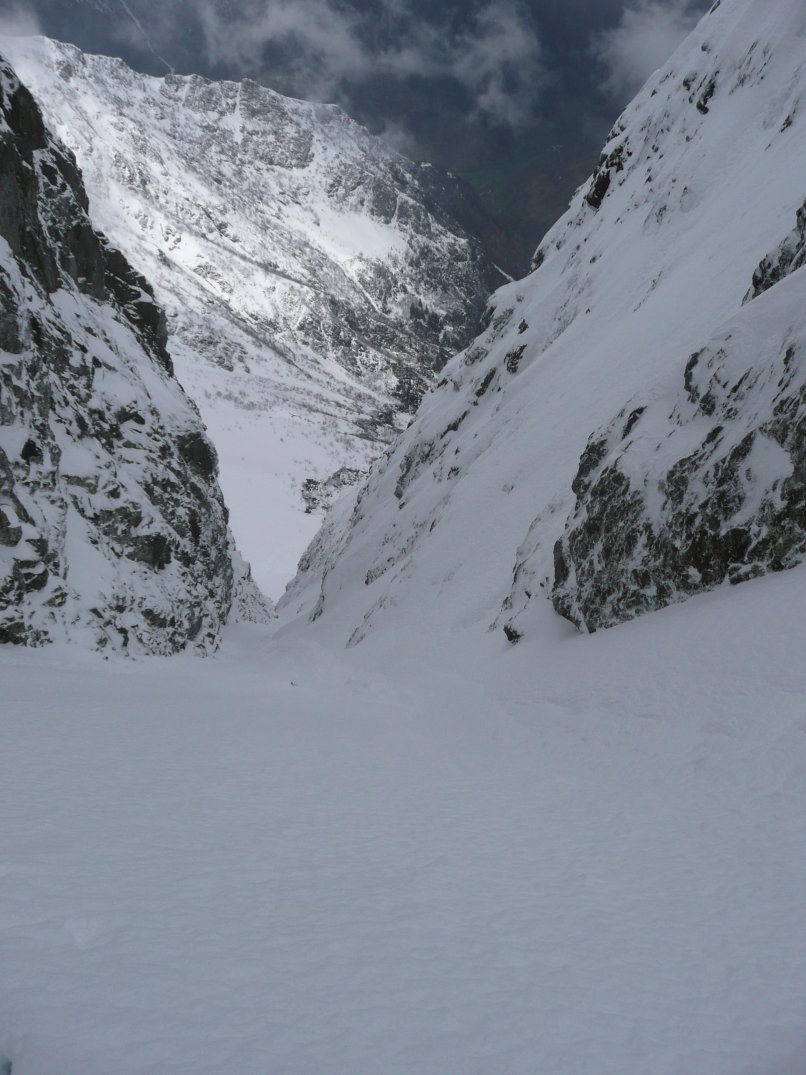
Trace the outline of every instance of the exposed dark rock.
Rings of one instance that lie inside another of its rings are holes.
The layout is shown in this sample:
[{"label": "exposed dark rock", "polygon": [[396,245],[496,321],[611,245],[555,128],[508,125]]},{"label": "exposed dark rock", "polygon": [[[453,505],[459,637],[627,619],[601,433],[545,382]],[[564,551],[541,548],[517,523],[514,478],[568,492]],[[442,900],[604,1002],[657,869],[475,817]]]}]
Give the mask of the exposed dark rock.
[{"label": "exposed dark rock", "polygon": [[164,534],[150,534],[146,535],[132,535],[127,542],[126,554],[130,559],[143,563],[159,572],[171,562],[172,554],[170,539]]},{"label": "exposed dark rock", "polygon": [[714,95],[716,88],[716,77],[714,76],[708,80],[697,102],[696,106],[699,112],[705,115],[709,113],[709,103]]},{"label": "exposed dark rock", "polygon": [[638,407],[630,414],[622,432],[622,439],[626,439],[632,431],[645,410],[645,407]]},{"label": "exposed dark rock", "polygon": [[302,496],[306,506],[305,510],[308,515],[318,511],[326,512],[344,489],[357,483],[363,476],[362,472],[353,468],[343,467],[324,480],[306,479],[303,484]]},{"label": "exposed dark rock", "polygon": [[496,373],[496,369],[490,369],[487,373],[475,391],[475,395],[476,399],[479,399],[486,394],[495,377]]},{"label": "exposed dark rock", "polygon": [[508,372],[514,375],[518,371],[521,360],[526,350],[526,345],[521,345],[510,350],[505,357],[505,365]]},{"label": "exposed dark rock", "polygon": [[470,412],[469,411],[465,411],[448,425],[441,435],[441,439],[443,439],[449,434],[457,431],[464,420]]},{"label": "exposed dark rock", "polygon": [[37,443],[32,439],[28,439],[25,443],[20,454],[22,460],[27,463],[37,463],[41,462],[43,457],[41,449]]},{"label": "exposed dark rock", "polygon": [[546,255],[545,251],[541,246],[535,253],[530,264],[531,271],[535,271],[541,267],[545,260]]},{"label": "exposed dark rock", "polygon": [[[806,342],[791,328],[802,305],[802,291],[792,279],[783,284],[785,266],[794,271],[797,242],[788,240],[781,248],[785,255],[766,259],[765,283],[774,275],[781,290],[770,303],[759,299],[743,308],[735,326],[687,360],[677,401],[670,409],[668,401],[627,408],[602,432],[591,436],[572,486],[577,506],[554,550],[553,604],[561,615],[593,632],[728,582],[734,583],[789,568],[806,559]],[[646,443],[649,429],[656,443]],[[699,436],[692,451],[692,432]],[[644,431],[640,445],[634,437]]]},{"label": "exposed dark rock", "polygon": [[600,208],[610,188],[614,175],[623,171],[625,155],[630,156],[624,142],[607,155],[603,155],[596,170],[593,175],[590,187],[585,197],[588,204],[596,211]]},{"label": "exposed dark rock", "polygon": [[591,207],[595,209],[600,208],[609,189],[611,184],[611,175],[609,170],[605,169],[597,172],[594,176],[588,192],[586,195],[586,200]]},{"label": "exposed dark rock", "polygon": [[104,240],[105,266],[104,282],[107,288],[132,323],[136,325],[146,339],[166,370],[173,372],[172,362],[167,349],[168,338],[165,314],[154,298],[153,290],[147,280],[131,267],[121,252]]},{"label": "exposed dark rock", "polygon": [[400,474],[394,490],[394,495],[398,501],[401,501],[407,487],[410,483],[432,459],[434,452],[434,445],[429,440],[415,444],[411,451],[407,452],[402,461],[400,468]]},{"label": "exposed dark rock", "polygon": [[10,518],[10,512],[8,508],[4,509],[0,508],[0,544],[8,547],[12,547],[18,544],[22,537],[22,527],[12,522]]},{"label": "exposed dark rock", "polygon": [[217,457],[213,446],[201,429],[180,435],[177,442],[180,455],[188,463],[190,467],[204,478],[209,480],[217,474]]},{"label": "exposed dark rock", "polygon": [[796,216],[796,225],[793,231],[774,252],[763,259],[754,273],[751,288],[745,298],[745,302],[757,297],[806,264],[806,200],[798,210]]},{"label": "exposed dark rock", "polygon": [[489,327],[492,323],[495,312],[495,308],[489,304],[484,310],[480,318],[478,326],[478,335],[483,334]]}]

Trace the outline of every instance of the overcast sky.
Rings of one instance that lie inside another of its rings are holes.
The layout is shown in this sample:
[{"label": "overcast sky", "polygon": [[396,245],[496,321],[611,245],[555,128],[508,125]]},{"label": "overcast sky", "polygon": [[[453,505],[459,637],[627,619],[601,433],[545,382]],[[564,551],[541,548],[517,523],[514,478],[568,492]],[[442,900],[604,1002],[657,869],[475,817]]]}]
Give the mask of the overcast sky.
[{"label": "overcast sky", "polygon": [[203,27],[203,48],[207,62],[275,78],[300,95],[366,107],[366,85],[381,80],[410,87],[420,81],[444,83],[456,92],[467,108],[467,120],[517,129],[539,118],[552,89],[569,73],[617,105],[625,102],[677,46],[705,8],[706,0],[477,0],[442,0],[441,4],[411,0],[243,0],[234,6],[215,0],[201,0],[197,6]]},{"label": "overcast sky", "polygon": [[169,68],[227,78],[251,77],[282,91],[308,99],[335,101],[406,154],[431,161],[468,178],[518,235],[522,259],[566,203],[575,186],[591,170],[603,138],[618,113],[644,81],[665,60],[708,7],[708,0],[311,0],[0,0],[0,8],[17,26],[34,27],[88,49],[121,55],[134,66],[160,74]]}]

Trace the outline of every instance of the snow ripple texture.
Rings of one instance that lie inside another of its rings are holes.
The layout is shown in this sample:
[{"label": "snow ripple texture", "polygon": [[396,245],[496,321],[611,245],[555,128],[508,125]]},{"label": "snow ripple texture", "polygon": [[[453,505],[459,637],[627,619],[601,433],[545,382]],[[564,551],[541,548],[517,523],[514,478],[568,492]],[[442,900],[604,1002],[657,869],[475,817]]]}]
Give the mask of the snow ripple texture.
[{"label": "snow ripple texture", "polygon": [[120,661],[0,647],[5,718],[0,722],[0,783],[5,794],[0,839],[0,1048],[19,1075],[802,1075],[806,1054],[806,935],[802,900],[806,882],[806,651],[801,643],[806,567],[715,593],[584,638],[553,615],[561,636],[539,647],[440,646],[438,659],[419,660],[380,639],[335,655],[311,643],[311,628],[290,644],[244,627],[209,661]]}]

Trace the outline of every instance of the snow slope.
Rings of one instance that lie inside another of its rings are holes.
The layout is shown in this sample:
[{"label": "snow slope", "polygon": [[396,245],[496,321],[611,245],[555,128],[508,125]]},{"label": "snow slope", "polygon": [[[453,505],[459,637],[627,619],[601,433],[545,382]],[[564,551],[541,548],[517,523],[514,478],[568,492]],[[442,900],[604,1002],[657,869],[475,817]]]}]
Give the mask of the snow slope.
[{"label": "snow slope", "polygon": [[501,280],[475,242],[440,205],[458,184],[393,152],[335,107],[292,100],[251,82],[217,83],[194,77],[151,78],[132,71],[121,60],[91,55],[47,39],[8,38],[9,54],[39,101],[51,126],[77,155],[98,223],[150,281],[168,314],[171,350],[181,381],[198,405],[220,455],[223,486],[238,543],[253,561],[256,577],[271,593],[283,588],[319,521],[305,514],[300,490],[304,479],[324,479],[343,466],[364,471],[416,403],[444,360],[467,342],[489,291]]},{"label": "snow slope", "polygon": [[[308,551],[284,602],[289,619],[302,614],[320,622],[325,636],[356,645],[377,629],[416,636],[424,648],[438,651],[448,631],[506,627],[511,638],[537,639],[554,631],[549,595],[555,578],[554,547],[573,522],[581,456],[619,414],[647,405],[655,423],[631,456],[639,491],[670,412],[686,403],[686,368],[692,354],[719,352],[721,334],[741,331],[762,348],[729,347],[732,357],[706,362],[696,376],[705,394],[709,374],[728,388],[750,367],[759,382],[725,418],[725,452],[748,430],[774,426],[775,391],[765,391],[790,344],[798,346],[790,387],[794,406],[804,390],[805,276],[794,254],[786,277],[742,307],[762,262],[785,241],[794,247],[793,230],[806,190],[806,11],[801,0],[724,0],[710,12],[618,120],[594,175],[540,246],[532,275],[495,293],[482,336],[447,366],[439,386],[425,398],[416,420],[352,500],[337,507]],[[755,479],[742,471],[739,510],[779,497],[781,483],[801,459],[802,437],[787,461],[772,442]],[[675,437],[680,456],[701,446],[716,421],[689,405],[692,421]],[[716,526],[733,526],[729,511]],[[803,535],[801,512],[793,525]]]},{"label": "snow slope", "polygon": [[382,631],[348,653],[240,628],[214,658],[102,662],[74,652],[1,650],[0,786],[4,791],[0,839],[0,1050],[13,1062],[12,1075],[380,1075],[801,1075],[806,1064],[806,857],[806,652],[801,642],[806,573],[803,568],[696,598],[613,630],[582,637],[557,616],[555,637],[491,654],[484,639],[443,641],[440,662],[391,646]]}]

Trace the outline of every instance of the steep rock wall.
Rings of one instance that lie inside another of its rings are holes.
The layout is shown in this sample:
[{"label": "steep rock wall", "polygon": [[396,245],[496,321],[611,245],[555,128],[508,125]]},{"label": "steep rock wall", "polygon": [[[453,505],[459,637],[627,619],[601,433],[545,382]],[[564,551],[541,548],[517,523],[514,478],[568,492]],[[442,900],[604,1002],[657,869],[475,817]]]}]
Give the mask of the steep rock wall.
[{"label": "steep rock wall", "polygon": [[163,315],[146,283],[91,225],[86,194],[74,158],[46,129],[36,103],[5,60],[0,65],[0,641],[35,645],[62,638],[126,652],[172,653],[190,646],[203,653],[214,649],[232,605],[234,589],[242,591],[246,605],[261,603],[234,548],[217,479],[217,459],[196,410],[173,376]]}]

